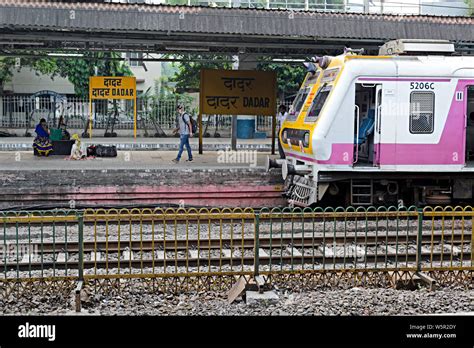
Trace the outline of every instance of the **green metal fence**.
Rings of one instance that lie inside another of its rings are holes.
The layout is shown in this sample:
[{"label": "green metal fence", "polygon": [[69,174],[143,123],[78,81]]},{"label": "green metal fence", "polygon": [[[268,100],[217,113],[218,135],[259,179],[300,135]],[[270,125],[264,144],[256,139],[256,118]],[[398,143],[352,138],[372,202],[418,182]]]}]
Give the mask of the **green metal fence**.
[{"label": "green metal fence", "polygon": [[394,207],[388,208],[351,208],[346,209],[318,208],[314,210],[309,209],[266,210],[260,211],[260,219],[268,222],[268,229],[258,231],[261,239],[269,239],[268,252],[263,251],[268,261],[267,273],[287,271],[342,270],[350,268],[363,270],[392,269],[406,268],[416,270],[416,253],[410,245],[416,244],[418,236],[417,231],[418,212],[415,207],[399,210]]},{"label": "green metal fence", "polygon": [[46,279],[68,278],[73,279],[77,278],[77,259],[79,255],[77,248],[79,236],[78,229],[78,216],[76,211],[57,210],[53,211],[5,212],[0,214],[1,231],[2,235],[0,249],[2,274],[1,278],[5,280]]},{"label": "green metal fence", "polygon": [[394,274],[424,272],[442,282],[472,282],[473,258],[472,220],[474,213],[472,207],[427,207],[422,210],[415,207],[350,208],[282,209],[192,209],[103,209],[14,212],[0,212],[1,236],[0,285],[37,280],[78,280],[91,281],[135,278],[160,280],[174,278],[187,279],[228,277],[230,285],[236,277],[263,275],[269,282],[276,281],[284,275],[321,275],[348,274],[357,277],[383,273],[386,278]]}]

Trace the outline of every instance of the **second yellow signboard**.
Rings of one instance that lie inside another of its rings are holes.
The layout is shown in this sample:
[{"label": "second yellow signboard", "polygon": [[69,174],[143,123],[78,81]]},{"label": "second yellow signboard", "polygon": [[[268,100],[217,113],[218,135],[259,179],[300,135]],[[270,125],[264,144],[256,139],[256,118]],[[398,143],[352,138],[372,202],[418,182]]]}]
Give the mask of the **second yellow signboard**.
[{"label": "second yellow signboard", "polygon": [[276,111],[276,73],[272,72],[237,70],[219,70],[201,69],[201,76],[200,101],[202,114],[246,115],[274,115]]}]

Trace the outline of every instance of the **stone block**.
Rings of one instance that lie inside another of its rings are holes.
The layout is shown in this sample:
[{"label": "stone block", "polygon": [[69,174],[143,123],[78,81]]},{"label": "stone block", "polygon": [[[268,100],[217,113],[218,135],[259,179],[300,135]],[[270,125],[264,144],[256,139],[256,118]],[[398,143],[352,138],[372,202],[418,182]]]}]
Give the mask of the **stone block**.
[{"label": "stone block", "polygon": [[277,304],[279,300],[279,298],[277,294],[273,291],[268,291],[261,293],[260,293],[256,291],[247,291],[246,294],[246,302],[248,305],[257,304]]}]

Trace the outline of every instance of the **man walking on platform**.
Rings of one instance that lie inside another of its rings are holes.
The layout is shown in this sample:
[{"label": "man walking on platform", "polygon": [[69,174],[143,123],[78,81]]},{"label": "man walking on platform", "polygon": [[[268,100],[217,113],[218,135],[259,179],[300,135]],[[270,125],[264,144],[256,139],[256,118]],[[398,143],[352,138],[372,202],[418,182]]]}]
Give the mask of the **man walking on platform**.
[{"label": "man walking on platform", "polygon": [[185,146],[186,146],[188,157],[187,161],[189,162],[193,160],[191,148],[189,142],[189,138],[193,136],[192,125],[190,117],[184,110],[184,105],[178,104],[177,108],[178,116],[178,121],[177,128],[172,132],[175,133],[179,131],[180,138],[180,142],[179,149],[177,157],[173,160],[174,164],[179,162],[183,151]]},{"label": "man walking on platform", "polygon": [[[278,125],[277,134],[277,136],[282,128],[283,123],[288,115],[286,111],[286,106],[282,104],[282,105],[279,106],[277,117],[277,121]],[[280,156],[281,159],[285,159],[285,155],[279,136],[278,137],[278,148]]]}]

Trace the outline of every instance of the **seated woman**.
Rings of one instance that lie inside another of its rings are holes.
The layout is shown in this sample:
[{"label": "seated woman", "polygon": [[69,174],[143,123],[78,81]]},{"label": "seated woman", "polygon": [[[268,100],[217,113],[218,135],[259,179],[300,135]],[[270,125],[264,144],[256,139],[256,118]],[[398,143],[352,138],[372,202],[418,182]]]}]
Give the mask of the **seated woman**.
[{"label": "seated woman", "polygon": [[64,121],[64,117],[62,116],[61,115],[58,122],[58,126],[57,128],[61,130],[62,134],[62,140],[70,140],[70,134],[66,129],[67,126]]},{"label": "seated woman", "polygon": [[52,152],[53,148],[52,143],[49,137],[49,130],[45,119],[43,117],[37,127],[36,125],[35,131],[37,135],[34,140],[33,147],[36,155],[41,156],[49,156],[50,152]]}]

